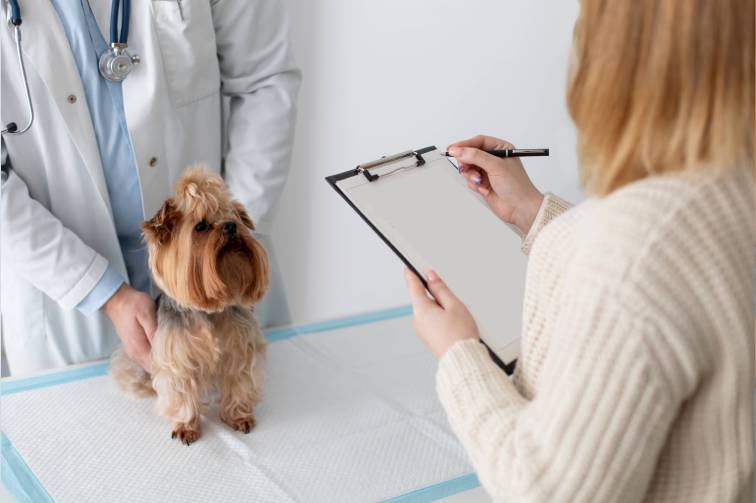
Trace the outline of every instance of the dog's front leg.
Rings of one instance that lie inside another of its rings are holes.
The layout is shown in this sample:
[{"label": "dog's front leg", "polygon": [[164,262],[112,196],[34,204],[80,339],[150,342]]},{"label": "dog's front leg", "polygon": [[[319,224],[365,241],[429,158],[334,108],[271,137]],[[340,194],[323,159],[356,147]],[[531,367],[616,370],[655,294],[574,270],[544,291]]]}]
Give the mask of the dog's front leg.
[{"label": "dog's front leg", "polygon": [[261,397],[262,377],[265,353],[265,343],[261,333],[254,327],[254,331],[243,338],[243,342],[237,347],[227,348],[222,374],[219,381],[220,395],[219,411],[221,420],[236,430],[247,434],[256,425],[255,408]]},{"label": "dog's front leg", "polygon": [[233,376],[225,374],[221,380],[221,394],[219,407],[221,420],[236,430],[245,433],[249,433],[256,423],[254,412],[255,405],[259,400],[259,391],[251,375],[247,374]]},{"label": "dog's front leg", "polygon": [[172,424],[172,432],[171,437],[177,439],[186,445],[190,445],[200,437],[200,418],[201,410],[200,391],[197,387],[195,379],[179,377],[168,372],[157,370],[153,377],[153,384],[158,396],[158,407],[159,413],[170,420]]}]

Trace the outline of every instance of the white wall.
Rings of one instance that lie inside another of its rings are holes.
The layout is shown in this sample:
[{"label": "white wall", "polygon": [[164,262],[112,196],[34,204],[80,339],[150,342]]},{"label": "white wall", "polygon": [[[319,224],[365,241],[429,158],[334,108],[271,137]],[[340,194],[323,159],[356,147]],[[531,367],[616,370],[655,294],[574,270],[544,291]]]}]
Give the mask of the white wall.
[{"label": "white wall", "polygon": [[434,144],[440,147],[480,132],[507,138],[520,147],[551,147],[551,158],[528,160],[525,165],[539,187],[573,200],[579,199],[574,131],[563,100],[573,24],[578,10],[578,1],[450,0],[288,0],[293,44],[304,75],[292,173],[281,203],[273,236],[288,293],[293,319],[297,322],[319,320],[407,303],[401,263],[324,181],[324,177],[387,154]]}]

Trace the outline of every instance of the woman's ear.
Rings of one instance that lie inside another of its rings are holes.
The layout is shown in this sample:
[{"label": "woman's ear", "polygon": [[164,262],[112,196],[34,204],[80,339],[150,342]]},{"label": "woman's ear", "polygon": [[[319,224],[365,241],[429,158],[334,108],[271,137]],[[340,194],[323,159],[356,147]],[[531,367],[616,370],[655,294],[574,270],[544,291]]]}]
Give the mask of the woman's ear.
[{"label": "woman's ear", "polygon": [[172,198],[168,198],[152,219],[145,221],[142,225],[143,235],[147,241],[162,245],[168,242],[177,224],[181,217],[181,213],[176,207]]},{"label": "woman's ear", "polygon": [[238,201],[234,201],[233,204],[234,208],[243,224],[251,230],[255,230],[255,226],[252,220],[248,214],[244,206]]}]

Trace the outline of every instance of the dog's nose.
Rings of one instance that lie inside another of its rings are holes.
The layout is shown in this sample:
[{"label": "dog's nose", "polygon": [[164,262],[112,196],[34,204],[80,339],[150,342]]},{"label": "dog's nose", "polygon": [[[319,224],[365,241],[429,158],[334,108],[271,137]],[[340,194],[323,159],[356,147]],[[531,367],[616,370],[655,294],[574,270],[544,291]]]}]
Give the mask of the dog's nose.
[{"label": "dog's nose", "polygon": [[236,223],[234,222],[227,222],[223,224],[222,229],[224,233],[232,235],[236,233],[236,228],[237,230]]}]

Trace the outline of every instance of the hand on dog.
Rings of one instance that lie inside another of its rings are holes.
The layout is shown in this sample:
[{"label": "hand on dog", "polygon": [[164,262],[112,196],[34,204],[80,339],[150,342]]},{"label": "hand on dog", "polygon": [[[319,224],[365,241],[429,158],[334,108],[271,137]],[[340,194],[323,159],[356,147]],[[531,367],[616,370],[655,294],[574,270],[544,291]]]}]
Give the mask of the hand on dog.
[{"label": "hand on dog", "polygon": [[417,334],[438,360],[457,342],[468,339],[478,340],[479,336],[477,325],[466,307],[453,293],[435,272],[428,272],[428,287],[435,300],[428,297],[421,281],[411,270],[405,268],[405,275],[413,307],[413,324]]},{"label": "hand on dog", "polygon": [[152,298],[148,295],[135,289],[124,283],[104,305],[103,310],[110,319],[114,326],[118,335],[122,342],[125,353],[132,359],[138,363],[149,373],[151,365],[150,355],[151,349],[151,340],[157,327],[156,306]]}]

